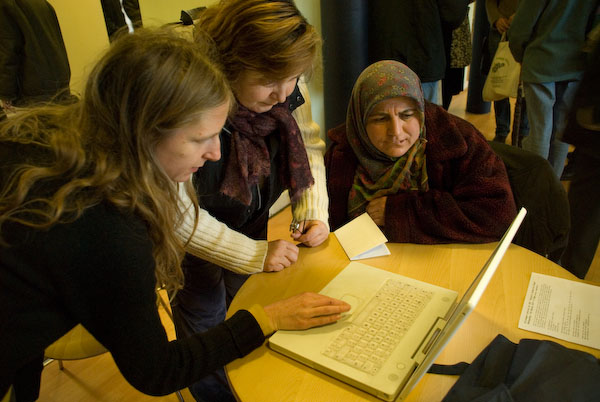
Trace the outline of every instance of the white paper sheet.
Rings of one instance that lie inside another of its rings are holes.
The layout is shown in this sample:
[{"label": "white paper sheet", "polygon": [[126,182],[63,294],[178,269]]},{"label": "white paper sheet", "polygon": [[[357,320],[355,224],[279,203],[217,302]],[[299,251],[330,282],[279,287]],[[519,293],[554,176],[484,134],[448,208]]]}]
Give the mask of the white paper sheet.
[{"label": "white paper sheet", "polygon": [[529,285],[518,326],[519,328],[547,335],[579,344],[600,349],[600,287],[574,281],[536,273],[532,273]]},{"label": "white paper sheet", "polygon": [[375,223],[366,212],[333,232],[350,260],[356,260],[381,256],[386,255],[390,255],[390,251],[385,244],[388,240]]},{"label": "white paper sheet", "polygon": [[353,261],[354,261],[362,259],[372,258],[386,255],[390,255],[391,253],[385,244],[381,244],[381,245],[375,247],[367,251],[353,257],[349,259]]}]

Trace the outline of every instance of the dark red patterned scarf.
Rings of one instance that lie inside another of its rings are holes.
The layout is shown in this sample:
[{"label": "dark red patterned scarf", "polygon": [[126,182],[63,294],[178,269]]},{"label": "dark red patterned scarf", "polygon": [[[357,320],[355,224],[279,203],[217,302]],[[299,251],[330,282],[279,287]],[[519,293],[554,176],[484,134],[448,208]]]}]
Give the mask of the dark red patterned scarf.
[{"label": "dark red patterned scarf", "polygon": [[232,138],[229,158],[226,162],[226,171],[220,190],[224,194],[238,200],[246,205],[250,205],[252,197],[251,188],[259,183],[260,178],[270,176],[270,157],[268,148],[266,144],[266,137],[273,133],[280,136],[280,152],[277,161],[283,184],[289,191],[292,202],[297,201],[304,190],[312,185],[314,181],[310,169],[306,152],[299,128],[289,110],[288,101],[275,105],[269,112],[259,113],[251,111],[240,104],[235,115],[230,121],[232,128]]}]

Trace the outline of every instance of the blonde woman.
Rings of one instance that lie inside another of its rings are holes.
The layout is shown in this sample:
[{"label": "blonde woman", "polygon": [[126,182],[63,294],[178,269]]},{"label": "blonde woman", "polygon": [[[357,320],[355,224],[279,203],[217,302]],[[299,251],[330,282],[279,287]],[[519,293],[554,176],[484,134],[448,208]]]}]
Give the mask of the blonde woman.
[{"label": "blonde woman", "polygon": [[178,183],[187,182],[194,171],[220,156],[219,133],[232,107],[233,98],[225,77],[194,44],[164,31],[141,31],[118,39],[92,70],[82,100],[70,106],[47,106],[19,114],[0,124],[0,354],[0,398],[12,387],[17,402],[37,400],[44,349],[80,322],[110,351],[123,376],[137,389],[151,395],[165,395],[187,386],[210,372],[262,345],[266,336],[278,328],[303,328],[335,321],[348,304],[309,293],[263,307],[257,306],[241,311],[209,331],[169,343],[156,308],[156,284],[165,284],[172,294],[182,286],[183,275],[180,266],[184,246],[173,230],[180,221]]}]

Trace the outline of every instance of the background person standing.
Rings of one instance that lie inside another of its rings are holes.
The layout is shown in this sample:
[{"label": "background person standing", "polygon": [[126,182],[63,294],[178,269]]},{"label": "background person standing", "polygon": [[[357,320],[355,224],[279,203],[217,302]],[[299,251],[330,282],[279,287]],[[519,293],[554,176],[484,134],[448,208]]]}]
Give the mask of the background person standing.
[{"label": "background person standing", "polygon": [[405,64],[418,75],[421,81],[425,100],[438,104],[442,103],[439,94],[440,82],[444,77],[446,69],[446,52],[444,41],[443,28],[451,30],[458,28],[464,20],[467,14],[469,0],[369,0],[368,5],[368,32],[369,64],[382,60],[395,60]]},{"label": "background person standing", "polygon": [[[488,19],[490,26],[488,40],[488,48],[490,65],[494,57],[503,34],[507,32],[509,28],[517,7],[519,0],[486,0],[486,10]],[[493,101],[496,125],[494,141],[505,143],[507,137],[510,131],[511,123],[511,107],[509,98]],[[523,138],[529,134],[529,124],[526,112],[526,102],[523,100],[521,108],[521,117],[519,135]],[[489,70],[489,65],[486,69],[486,75]]]},{"label": "background person standing", "polygon": [[568,194],[569,198],[571,222],[571,229],[567,246],[561,260],[561,265],[575,275],[582,279],[586,276],[596,252],[600,238],[600,77],[598,73],[600,69],[600,31],[599,37],[595,39],[595,49],[592,54],[590,61],[577,92],[562,140],[576,146],[575,151],[577,158]]},{"label": "background person standing", "polygon": [[523,149],[539,154],[550,162],[557,176],[561,177],[568,151],[568,144],[559,139],[572,103],[574,94],[585,67],[585,55],[582,50],[585,44],[587,34],[592,28],[594,14],[598,5],[598,0],[565,1],[561,0],[521,0],[508,30],[509,46],[516,61],[522,64],[522,78],[530,128],[530,135],[523,140]]}]

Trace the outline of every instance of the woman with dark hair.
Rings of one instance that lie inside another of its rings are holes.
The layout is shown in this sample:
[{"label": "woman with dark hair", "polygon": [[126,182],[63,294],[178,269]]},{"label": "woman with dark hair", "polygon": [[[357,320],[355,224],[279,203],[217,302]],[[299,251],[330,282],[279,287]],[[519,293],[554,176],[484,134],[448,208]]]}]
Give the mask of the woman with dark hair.
[{"label": "woman with dark hair", "polygon": [[[215,45],[217,58],[230,83],[237,102],[236,112],[228,120],[220,136],[222,158],[215,162],[209,162],[194,174],[193,179],[201,208],[198,229],[193,231],[194,221],[191,216],[177,229],[183,238],[190,238],[184,263],[185,286],[172,301],[177,334],[184,337],[214,326],[225,318],[227,306],[249,274],[282,270],[295,262],[298,257],[298,249],[293,240],[310,247],[320,245],[329,236],[328,217],[328,201],[323,160],[324,142],[319,136],[319,127],[312,121],[309,95],[303,79],[314,69],[321,42],[315,28],[308,23],[292,1],[238,0],[224,0],[202,11],[195,26],[195,38],[200,47],[208,40]],[[269,210],[285,190],[289,191],[295,225],[290,239],[266,241]],[[216,379],[190,388],[193,395],[209,400],[233,399],[221,370]]]},{"label": "woman with dark hair", "polygon": [[184,184],[203,163],[220,158],[219,134],[232,107],[233,97],[226,78],[195,44],[167,32],[141,30],[116,40],[90,74],[82,100],[70,105],[47,106],[20,112],[0,124],[0,323],[0,398],[12,387],[17,401],[34,401],[38,396],[44,349],[79,323],[109,350],[124,377],[138,390],[153,395],[168,394],[191,384],[212,371],[260,346],[268,335],[278,328],[305,328],[335,321],[349,305],[317,294],[304,294],[263,307],[257,306],[235,313],[230,319],[203,333],[169,343],[156,307],[156,285],[164,285],[172,295],[182,286],[183,274],[180,266],[184,246],[174,231],[181,221],[179,186],[192,202],[192,210],[198,210],[193,189]]}]

